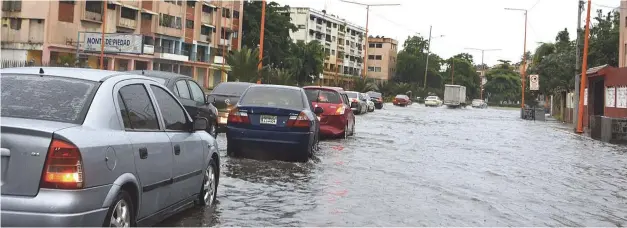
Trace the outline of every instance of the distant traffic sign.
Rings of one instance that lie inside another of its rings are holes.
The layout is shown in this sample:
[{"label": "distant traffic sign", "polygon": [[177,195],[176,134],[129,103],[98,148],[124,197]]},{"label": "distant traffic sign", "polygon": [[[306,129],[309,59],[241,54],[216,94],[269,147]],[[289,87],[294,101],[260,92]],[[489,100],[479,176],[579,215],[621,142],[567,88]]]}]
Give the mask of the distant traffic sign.
[{"label": "distant traffic sign", "polygon": [[529,76],[530,80],[530,90],[534,90],[535,91],[539,90],[539,76],[537,75],[531,75]]}]

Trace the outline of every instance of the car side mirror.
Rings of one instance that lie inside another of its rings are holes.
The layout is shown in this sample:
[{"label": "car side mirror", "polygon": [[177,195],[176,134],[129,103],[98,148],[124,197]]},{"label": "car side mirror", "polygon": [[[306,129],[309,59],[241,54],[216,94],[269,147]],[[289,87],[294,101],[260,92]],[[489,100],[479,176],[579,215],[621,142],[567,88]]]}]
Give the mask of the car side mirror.
[{"label": "car side mirror", "polygon": [[208,119],[203,117],[199,117],[195,119],[194,118],[193,125],[193,131],[202,131],[206,130],[206,129],[208,125]]},{"label": "car side mirror", "polygon": [[314,113],[317,115],[322,114],[324,111],[322,107],[315,107],[314,109]]},{"label": "car side mirror", "polygon": [[205,99],[205,103],[208,104],[216,103],[215,102],[215,98],[209,95],[206,95]]}]

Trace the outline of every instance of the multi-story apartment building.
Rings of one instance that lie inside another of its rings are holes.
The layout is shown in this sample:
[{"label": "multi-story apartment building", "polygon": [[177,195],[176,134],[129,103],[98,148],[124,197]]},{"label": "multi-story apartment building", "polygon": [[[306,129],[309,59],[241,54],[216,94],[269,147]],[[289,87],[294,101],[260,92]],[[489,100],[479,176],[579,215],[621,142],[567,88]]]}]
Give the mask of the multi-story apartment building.
[{"label": "multi-story apartment building", "polygon": [[619,42],[619,67],[627,67],[627,0],[622,0],[620,6],[620,15]]},{"label": "multi-story apartment building", "polygon": [[386,81],[392,78],[396,71],[396,65],[398,49],[398,42],[393,39],[380,36],[372,37],[374,36],[369,36],[368,41],[368,60],[365,62],[368,66],[367,78],[372,78],[378,81]]},{"label": "multi-story apartment building", "polygon": [[68,1],[42,0],[38,1],[14,0],[2,2],[2,60],[11,60],[33,62],[37,64],[56,63],[68,56],[83,65],[93,68],[100,68],[100,50],[86,50],[86,33],[96,37],[101,36],[102,26],[105,25],[105,33],[135,34],[138,41],[131,44],[137,46],[138,53],[106,52],[104,62],[105,70],[158,70],[175,72],[191,76],[207,88],[227,79],[227,73],[230,69],[225,63],[224,54],[231,50],[239,48],[241,44],[243,1],[163,0],[121,1],[109,0],[105,6],[104,1]]},{"label": "multi-story apartment building", "polygon": [[292,7],[289,12],[292,21],[299,29],[295,32],[290,32],[290,36],[294,42],[303,41],[307,43],[315,40],[320,42],[324,46],[326,55],[324,66],[324,73],[320,77],[322,84],[327,84],[332,80],[352,81],[352,77],[362,75],[363,71],[364,46],[365,28],[349,22],[334,15],[321,11],[305,7]]}]

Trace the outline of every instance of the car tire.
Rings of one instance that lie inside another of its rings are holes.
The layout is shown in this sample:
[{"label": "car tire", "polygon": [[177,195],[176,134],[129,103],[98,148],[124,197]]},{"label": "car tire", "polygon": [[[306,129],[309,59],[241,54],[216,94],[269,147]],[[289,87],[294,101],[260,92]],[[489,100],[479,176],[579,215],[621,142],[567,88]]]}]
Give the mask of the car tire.
[{"label": "car tire", "polygon": [[348,122],[345,126],[345,128],[343,132],[342,133],[341,138],[343,139],[347,139],[349,134],[349,130],[348,125],[349,127]]},{"label": "car tire", "polygon": [[207,127],[206,132],[210,135],[215,139],[216,139],[218,134],[217,131],[217,122],[212,122],[214,123],[210,123]]},{"label": "car tire", "polygon": [[103,227],[120,226],[122,227],[127,226],[135,226],[135,208],[128,192],[120,190],[110,206],[109,206],[107,214],[103,223]]},{"label": "car tire", "polygon": [[236,157],[238,156],[237,152],[238,153],[239,148],[232,143],[228,143],[228,140],[227,143],[227,156],[232,157]]},{"label": "car tire", "polygon": [[350,133],[348,136],[353,136],[355,133],[355,122],[353,119],[353,122]]},{"label": "car tire", "polygon": [[198,198],[197,204],[203,206],[212,206],[215,202],[216,197],[217,199],[218,177],[218,169],[215,160],[211,159],[205,171]]}]

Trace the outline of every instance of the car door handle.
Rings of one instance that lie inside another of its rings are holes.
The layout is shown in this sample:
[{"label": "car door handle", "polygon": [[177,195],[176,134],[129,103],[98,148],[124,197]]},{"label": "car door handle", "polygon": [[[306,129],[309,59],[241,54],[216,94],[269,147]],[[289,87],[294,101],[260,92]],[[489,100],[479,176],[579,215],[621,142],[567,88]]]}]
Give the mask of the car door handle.
[{"label": "car door handle", "polygon": [[140,159],[146,159],[148,157],[148,153],[147,148],[143,147],[144,148],[140,148],[139,151]]},{"label": "car door handle", "polygon": [[180,151],[180,146],[179,145],[175,145],[174,148],[174,153],[175,155],[179,155],[181,150]]}]

